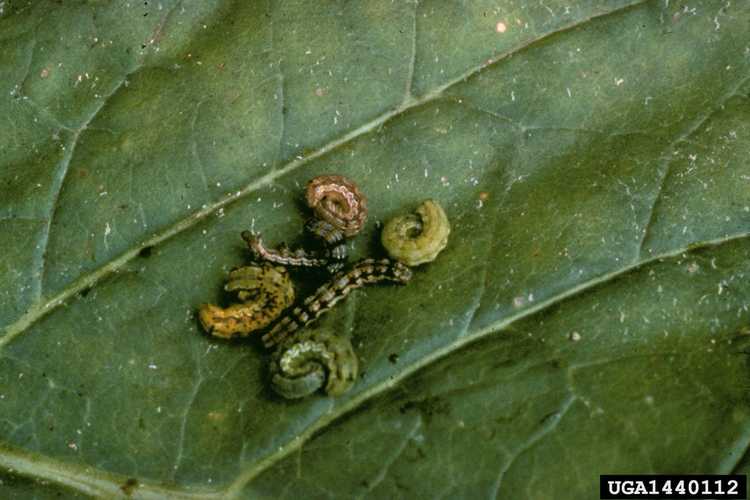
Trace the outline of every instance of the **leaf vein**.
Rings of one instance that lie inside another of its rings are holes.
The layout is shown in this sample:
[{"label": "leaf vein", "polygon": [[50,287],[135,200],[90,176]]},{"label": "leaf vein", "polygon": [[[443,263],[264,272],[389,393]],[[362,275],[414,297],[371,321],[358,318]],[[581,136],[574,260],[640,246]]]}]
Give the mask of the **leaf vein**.
[{"label": "leaf vein", "polygon": [[365,498],[366,493],[371,493],[385,478],[390,469],[396,461],[404,452],[408,444],[416,435],[422,426],[422,417],[417,417],[414,424],[407,434],[403,438],[393,455],[383,462],[381,468],[372,480],[367,482],[368,483],[366,491],[361,495],[356,498]]},{"label": "leaf vein", "polygon": [[36,247],[32,269],[36,268],[33,293],[34,301],[38,303],[42,300],[43,284],[46,268],[46,260],[51,229],[60,197],[75,150],[81,136],[110,99],[123,85],[127,80],[127,76],[113,88],[109,94],[101,98],[100,102],[75,130],[71,137],[70,143],[66,146],[64,154],[56,169],[53,177],[50,201],[46,210],[48,214]]},{"label": "leaf vein", "polygon": [[[128,477],[95,469],[91,467],[67,463],[45,456],[12,447],[6,444],[0,444],[0,469],[11,471],[17,475],[34,479],[42,479],[53,482],[73,490],[95,498],[119,498],[123,496],[122,486],[128,483]],[[197,488],[181,489],[139,481],[134,488],[137,492],[137,498],[153,500],[168,498],[191,500],[217,500],[224,497],[220,492]]]},{"label": "leaf vein", "polygon": [[548,435],[554,431],[577,399],[577,396],[571,394],[562,402],[558,411],[550,417],[530,436],[528,440],[517,448],[508,459],[499,472],[494,485],[487,498],[494,500],[498,498],[499,492],[504,476],[516,460],[524,453],[530,449]]},{"label": "leaf vein", "polygon": [[417,39],[417,18],[419,7],[419,0],[414,0],[414,4],[412,25],[411,48],[406,79],[405,92],[403,102],[409,102],[413,97],[412,90],[414,79],[414,74],[416,61]]},{"label": "leaf vein", "polygon": [[660,164],[658,169],[659,173],[658,185],[650,204],[642,231],[641,237],[634,260],[640,260],[652,231],[655,221],[656,208],[661,199],[663,191],[670,174],[672,162],[677,156],[676,148],[680,143],[685,142],[694,134],[700,130],[706,122],[712,118],[717,112],[723,109],[727,101],[737,95],[742,86],[750,80],[750,73],[742,78],[725,93],[721,97],[715,107],[700,115],[688,124],[684,131],[679,134],[665,149],[664,159]]}]

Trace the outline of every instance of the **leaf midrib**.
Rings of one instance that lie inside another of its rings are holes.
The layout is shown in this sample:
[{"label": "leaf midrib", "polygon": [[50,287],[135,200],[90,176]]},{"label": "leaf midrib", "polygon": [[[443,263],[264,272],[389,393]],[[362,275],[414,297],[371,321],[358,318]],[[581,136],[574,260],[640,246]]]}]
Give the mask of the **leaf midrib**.
[{"label": "leaf midrib", "polygon": [[[78,492],[96,498],[116,498],[126,496],[125,491],[132,479],[125,476],[82,465],[66,463],[52,458],[5,445],[0,448],[0,468],[16,475],[49,481]],[[221,491],[198,488],[173,488],[165,485],[142,483],[136,480],[130,488],[135,498],[144,499],[155,499],[172,498],[184,500],[217,500],[223,497]]]}]

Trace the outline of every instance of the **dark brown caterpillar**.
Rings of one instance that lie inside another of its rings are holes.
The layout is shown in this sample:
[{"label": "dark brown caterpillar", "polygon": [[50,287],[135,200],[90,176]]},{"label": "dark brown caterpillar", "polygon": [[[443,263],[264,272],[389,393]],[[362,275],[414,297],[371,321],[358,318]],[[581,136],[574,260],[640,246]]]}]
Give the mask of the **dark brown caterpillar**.
[{"label": "dark brown caterpillar", "polygon": [[274,266],[269,263],[240,267],[230,272],[225,288],[226,291],[235,293],[241,302],[224,308],[211,304],[203,304],[199,310],[199,319],[205,330],[213,336],[227,339],[246,336],[255,331],[266,327],[279,317],[283,311],[293,303],[295,295],[293,286],[286,268]]},{"label": "dark brown caterpillar", "polygon": [[262,337],[263,342],[266,347],[274,346],[285,340],[291,334],[314,321],[342,300],[352,291],[363,286],[383,281],[391,281],[402,284],[408,283],[412,276],[412,271],[404,264],[387,259],[363,259],[352,266],[350,270],[340,272],[332,277],[330,282],[322,286],[312,295],[306,298],[300,306],[296,307],[276,324],[273,329]]},{"label": "dark brown caterpillar", "polygon": [[322,175],[314,178],[309,181],[306,188],[306,198],[308,206],[314,211],[316,218],[326,221],[333,227],[342,231],[345,237],[351,237],[357,234],[364,226],[367,216],[367,199],[352,180],[340,175]]},{"label": "dark brown caterpillar", "polygon": [[334,273],[342,269],[348,256],[348,248],[346,244],[344,232],[328,222],[322,219],[310,218],[305,225],[305,229],[311,234],[323,242],[326,247],[325,254],[328,261],[327,268],[329,272]]},{"label": "dark brown caterpillar", "polygon": [[287,399],[295,399],[307,396],[322,388],[331,396],[338,396],[348,391],[356,381],[358,370],[358,361],[349,339],[335,334],[328,329],[319,328],[304,330],[295,336],[287,338],[272,355],[270,363],[271,385],[275,392]]},{"label": "dark brown caterpillar", "polygon": [[306,221],[305,228],[308,232],[328,245],[333,246],[340,244],[344,241],[345,237],[342,231],[327,221],[321,219],[311,218]]}]

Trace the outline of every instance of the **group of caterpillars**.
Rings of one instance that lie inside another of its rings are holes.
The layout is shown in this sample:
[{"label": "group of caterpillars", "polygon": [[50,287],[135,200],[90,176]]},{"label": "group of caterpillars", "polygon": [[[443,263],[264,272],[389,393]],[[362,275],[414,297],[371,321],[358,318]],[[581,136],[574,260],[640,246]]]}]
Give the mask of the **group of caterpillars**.
[{"label": "group of caterpillars", "polygon": [[[348,337],[324,328],[307,327],[357,288],[384,281],[406,284],[412,277],[411,267],[434,260],[447,243],[450,225],[443,209],[434,200],[426,200],[411,214],[394,218],[385,224],[380,238],[391,259],[362,259],[346,268],[347,240],[360,232],[367,220],[367,199],[354,182],[342,175],[322,175],[309,180],[306,189],[306,202],[315,215],[305,223],[305,230],[321,243],[313,251],[302,248],[292,250],[283,245],[273,249],[265,247],[260,235],[244,230],[241,234],[256,262],[230,271],[225,287],[226,291],[236,295],[238,302],[225,308],[210,304],[202,304],[198,313],[203,328],[213,336],[228,339],[247,336],[251,333],[271,327],[261,338],[265,346],[276,349],[271,360],[271,383],[275,392],[288,399],[301,398],[321,389],[334,397],[351,389],[358,375],[358,361]],[[295,291],[287,267],[309,267],[322,268],[332,275],[329,281],[295,306]]]}]

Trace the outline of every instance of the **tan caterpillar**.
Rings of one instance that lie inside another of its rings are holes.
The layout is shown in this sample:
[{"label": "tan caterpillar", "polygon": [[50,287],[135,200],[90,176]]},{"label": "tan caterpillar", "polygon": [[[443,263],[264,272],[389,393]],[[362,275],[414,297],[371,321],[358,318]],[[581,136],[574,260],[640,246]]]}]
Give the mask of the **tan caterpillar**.
[{"label": "tan caterpillar", "polygon": [[213,336],[228,339],[236,337],[244,337],[257,330],[267,327],[287,308],[294,302],[295,294],[287,269],[268,263],[237,268],[230,272],[225,288],[227,292],[235,293],[240,302],[224,308],[211,304],[203,304],[199,310],[199,319],[204,329]]}]

